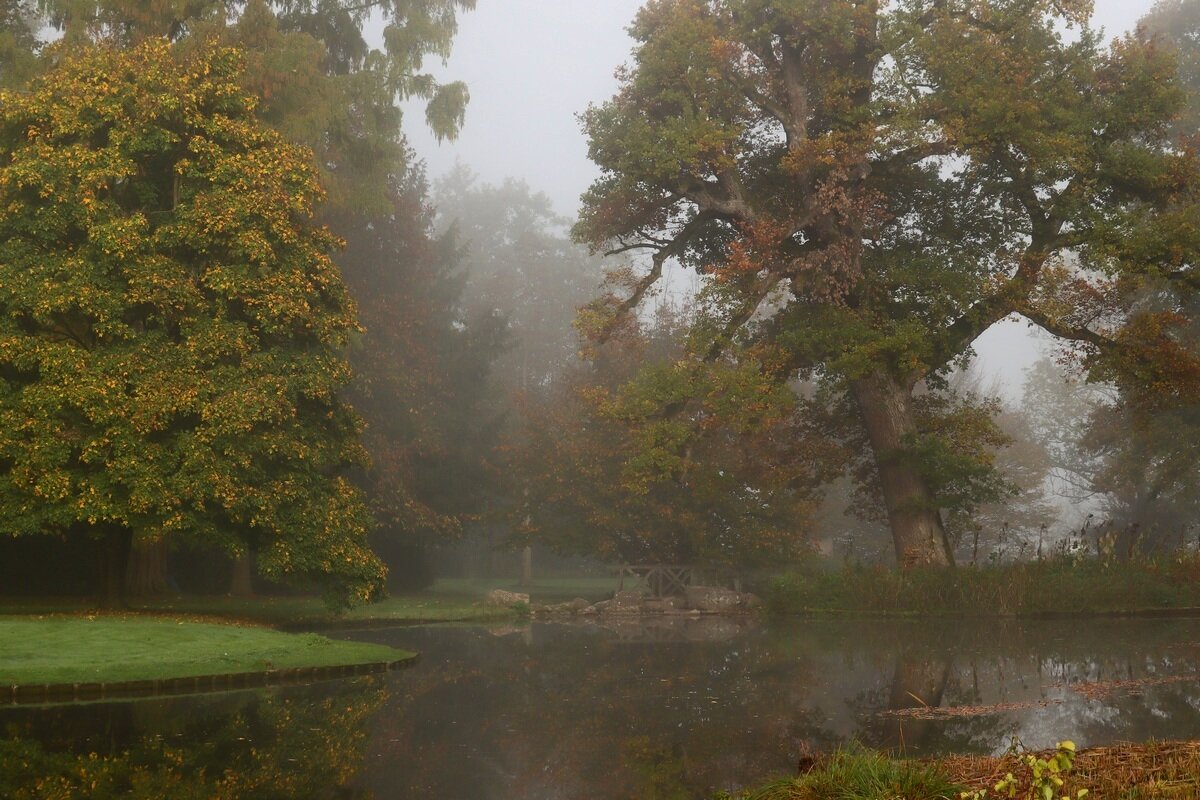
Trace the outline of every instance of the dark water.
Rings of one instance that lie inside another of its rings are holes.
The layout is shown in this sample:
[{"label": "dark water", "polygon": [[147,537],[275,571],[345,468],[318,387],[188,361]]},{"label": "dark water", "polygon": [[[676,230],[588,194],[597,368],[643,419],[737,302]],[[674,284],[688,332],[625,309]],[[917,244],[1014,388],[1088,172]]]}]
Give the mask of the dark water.
[{"label": "dark water", "polygon": [[1002,625],[990,622],[827,621],[761,626],[725,619],[603,625],[538,624],[514,629],[450,628],[386,629],[338,634],[422,651],[419,667],[379,678],[196,697],[37,708],[0,707],[0,798],[429,798],[439,800],[671,800],[699,797],[792,770],[799,756],[855,740],[912,754],[997,751],[1015,734],[1034,747],[1070,737],[1082,745],[1200,736],[1200,620],[1053,621]]}]

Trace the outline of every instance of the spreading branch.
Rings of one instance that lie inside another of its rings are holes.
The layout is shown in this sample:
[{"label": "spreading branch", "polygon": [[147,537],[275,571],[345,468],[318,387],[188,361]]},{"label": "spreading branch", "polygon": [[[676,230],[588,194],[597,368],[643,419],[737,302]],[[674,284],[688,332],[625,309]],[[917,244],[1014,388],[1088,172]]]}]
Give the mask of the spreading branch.
[{"label": "spreading branch", "polygon": [[603,344],[610,340],[620,322],[630,313],[636,309],[649,291],[661,278],[665,264],[671,258],[680,255],[691,241],[693,236],[705,225],[714,219],[713,213],[703,211],[688,222],[666,243],[657,245],[651,242],[636,243],[624,245],[608,252],[611,255],[636,249],[654,249],[650,271],[638,281],[629,297],[617,305],[611,320],[595,338],[597,344]]}]

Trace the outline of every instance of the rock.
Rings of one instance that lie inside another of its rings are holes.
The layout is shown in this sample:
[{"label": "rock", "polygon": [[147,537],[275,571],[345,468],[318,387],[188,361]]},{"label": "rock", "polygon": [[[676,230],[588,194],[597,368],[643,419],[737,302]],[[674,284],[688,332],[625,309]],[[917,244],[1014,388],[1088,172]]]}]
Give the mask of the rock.
[{"label": "rock", "polygon": [[570,615],[574,615],[582,613],[592,606],[589,602],[581,598],[576,598],[567,602],[537,607],[542,611],[549,614]]},{"label": "rock", "polygon": [[523,628],[511,625],[496,627],[491,627],[486,629],[489,635],[496,637],[503,637],[511,635],[519,635],[525,632]]},{"label": "rock", "polygon": [[641,613],[645,598],[641,593],[633,591],[618,591],[611,600],[607,601],[603,609],[604,613],[615,614],[634,614]]},{"label": "rock", "polygon": [[742,597],[741,593],[731,590],[713,587],[688,586],[685,595],[688,607],[694,610],[706,612],[728,612],[740,610],[742,606]]},{"label": "rock", "polygon": [[527,594],[511,592],[498,589],[490,591],[485,597],[483,605],[491,607],[510,607],[519,604],[529,605],[531,597]]}]

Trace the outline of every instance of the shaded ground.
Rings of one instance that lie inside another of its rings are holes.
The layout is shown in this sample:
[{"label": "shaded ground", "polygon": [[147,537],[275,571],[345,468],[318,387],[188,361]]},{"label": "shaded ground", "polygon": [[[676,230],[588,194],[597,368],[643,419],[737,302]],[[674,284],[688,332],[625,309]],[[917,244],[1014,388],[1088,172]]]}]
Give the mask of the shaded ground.
[{"label": "shaded ground", "polygon": [[[581,597],[595,601],[611,595],[616,586],[615,578],[537,579],[530,587],[523,587],[514,579],[500,579],[485,581],[459,580],[439,580],[426,592],[392,597],[342,613],[331,612],[319,598],[298,596],[241,598],[187,595],[131,600],[128,611],[158,615],[204,617],[295,627],[331,627],[341,625],[508,621],[523,615],[520,609],[485,606],[482,601],[490,589],[499,588],[530,594],[532,602],[549,603]],[[72,614],[95,612],[97,605],[93,598],[0,598],[0,618],[7,615]]]}]

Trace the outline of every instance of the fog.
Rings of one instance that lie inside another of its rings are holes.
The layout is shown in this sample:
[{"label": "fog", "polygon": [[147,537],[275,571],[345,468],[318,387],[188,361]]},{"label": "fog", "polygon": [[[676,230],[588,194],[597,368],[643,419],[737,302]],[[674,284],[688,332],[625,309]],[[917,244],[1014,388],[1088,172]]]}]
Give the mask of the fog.
[{"label": "fog", "polygon": [[[575,116],[592,104],[601,102],[616,92],[615,68],[627,62],[632,42],[625,30],[642,4],[637,0],[513,0],[509,2],[482,1],[474,12],[463,16],[453,55],[445,64],[433,65],[433,73],[446,80],[465,80],[472,94],[463,131],[456,140],[439,142],[423,123],[423,109],[411,103],[405,127],[411,143],[435,179],[462,162],[478,173],[483,181],[498,182],[516,175],[550,197],[559,213],[575,215],[580,197],[599,173],[587,157],[587,146]],[[982,367],[1013,402],[1019,400],[1025,370],[1054,348],[1051,339],[1019,319],[995,326],[974,343]],[[1092,24],[1114,37],[1132,29],[1153,4],[1150,0],[1097,0]],[[681,291],[692,285],[687,275],[671,276]]]},{"label": "fog", "polygon": [[[464,130],[456,140],[439,142],[423,124],[423,110],[410,104],[405,129],[416,152],[427,162],[431,177],[444,174],[458,162],[466,163],[486,181],[495,182],[517,175],[550,197],[559,213],[575,215],[581,194],[599,174],[587,157],[587,146],[575,117],[590,104],[606,100],[616,91],[615,69],[626,62],[633,43],[625,31],[642,4],[639,0],[481,0],[476,10],[462,17],[452,56],[445,65],[430,64],[432,73],[446,80],[464,80],[472,93]],[[1153,4],[1152,0],[1096,0],[1093,24],[1114,36],[1132,29]]]},{"label": "fog", "polygon": [[[445,798],[449,800],[812,797],[1114,796],[1196,784],[1200,761],[1200,154],[1200,0],[1099,0],[1087,36],[1086,0],[477,0],[19,0],[0,0],[0,798]],[[645,3],[636,50],[626,29]]]}]

